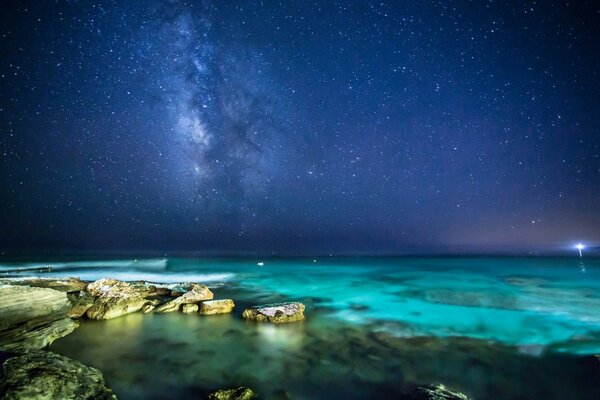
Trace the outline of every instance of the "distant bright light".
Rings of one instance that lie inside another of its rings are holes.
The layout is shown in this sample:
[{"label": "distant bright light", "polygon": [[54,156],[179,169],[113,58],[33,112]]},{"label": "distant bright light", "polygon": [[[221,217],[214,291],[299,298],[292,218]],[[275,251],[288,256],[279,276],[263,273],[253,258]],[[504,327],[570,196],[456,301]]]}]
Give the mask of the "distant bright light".
[{"label": "distant bright light", "polygon": [[582,257],[582,251],[585,247],[585,245],[581,243],[579,243],[575,245],[575,247],[579,252],[579,256]]}]

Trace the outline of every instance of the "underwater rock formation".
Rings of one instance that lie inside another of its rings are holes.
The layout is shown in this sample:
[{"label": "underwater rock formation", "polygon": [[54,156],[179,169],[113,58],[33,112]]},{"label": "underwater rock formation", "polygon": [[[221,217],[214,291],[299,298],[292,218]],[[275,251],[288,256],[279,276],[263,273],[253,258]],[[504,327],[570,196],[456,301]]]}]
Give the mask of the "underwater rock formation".
[{"label": "underwater rock formation", "polygon": [[0,347],[6,350],[22,350],[43,348],[55,340],[68,334],[77,327],[79,323],[66,316],[72,306],[65,292],[47,288],[40,288],[25,286],[11,286],[5,285],[0,287],[0,342]]},{"label": "underwater rock formation", "polygon": [[299,321],[304,319],[304,315],[303,313],[305,308],[304,304],[297,302],[290,302],[288,303],[279,303],[255,306],[247,309],[242,312],[242,317],[246,319],[262,322],[281,323],[285,323]]},{"label": "underwater rock formation", "polygon": [[419,386],[414,388],[406,398],[406,400],[470,400],[467,396],[459,392],[455,392],[450,390],[441,384],[437,385],[433,385]]},{"label": "underwater rock formation", "polygon": [[251,389],[244,387],[237,387],[239,388],[227,389],[221,389],[209,394],[208,399],[211,400],[250,400],[255,398],[255,394]]},{"label": "underwater rock formation", "polygon": [[116,396],[107,388],[102,374],[99,370],[84,365],[77,361],[46,351],[34,351],[6,360],[3,365],[3,376],[0,380],[0,398],[7,400],[46,400],[63,399],[116,400]]},{"label": "underwater rock formation", "polygon": [[221,299],[219,300],[211,300],[202,302],[200,305],[199,313],[203,315],[210,315],[228,313],[232,312],[232,311],[235,306],[233,300],[229,299]]},{"label": "underwater rock formation", "polygon": [[92,296],[96,297],[93,306],[87,310],[86,314],[88,318],[97,320],[114,318],[141,310],[143,306],[147,304],[145,297],[146,293],[142,289],[131,284],[113,279],[109,279],[103,278],[88,285],[87,290]]}]

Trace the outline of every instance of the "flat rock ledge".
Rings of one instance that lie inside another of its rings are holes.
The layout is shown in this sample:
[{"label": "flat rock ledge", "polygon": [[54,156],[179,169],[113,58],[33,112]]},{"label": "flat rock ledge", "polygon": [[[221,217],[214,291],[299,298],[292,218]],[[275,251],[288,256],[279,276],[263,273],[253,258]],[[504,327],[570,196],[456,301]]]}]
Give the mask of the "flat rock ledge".
[{"label": "flat rock ledge", "polygon": [[403,399],[410,400],[469,400],[469,397],[462,393],[453,391],[449,389],[445,386],[441,384],[433,385],[418,386],[412,389],[410,393]]},{"label": "flat rock ledge", "polygon": [[211,393],[207,396],[209,400],[250,400],[256,398],[255,393],[250,389],[246,387],[237,387],[239,388],[227,389],[221,389]]},{"label": "flat rock ledge", "polygon": [[4,361],[3,367],[3,375],[0,379],[0,398],[7,400],[52,400],[56,399],[113,400],[117,399],[110,389],[106,387],[102,373],[98,370],[84,365],[77,361],[46,351],[33,351]]},{"label": "flat rock ledge", "polygon": [[211,315],[229,313],[234,309],[235,305],[232,299],[220,299],[218,300],[214,300],[204,301],[200,304],[199,313],[203,315]]},{"label": "flat rock ledge", "polygon": [[248,308],[243,311],[242,316],[245,319],[261,322],[281,323],[285,323],[299,321],[304,319],[304,311],[305,307],[304,304],[297,302],[290,302],[286,303],[279,303],[255,306]]},{"label": "flat rock ledge", "polygon": [[55,340],[68,334],[78,327],[78,322],[68,317],[68,313],[72,306],[65,292],[52,289],[24,286],[18,286],[0,285],[0,347],[7,351],[19,351],[44,348]]}]

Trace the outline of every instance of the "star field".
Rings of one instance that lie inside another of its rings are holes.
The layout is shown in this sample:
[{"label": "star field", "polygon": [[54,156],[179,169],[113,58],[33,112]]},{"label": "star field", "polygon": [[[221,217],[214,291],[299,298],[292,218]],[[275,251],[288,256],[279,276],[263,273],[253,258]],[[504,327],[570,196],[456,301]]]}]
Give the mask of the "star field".
[{"label": "star field", "polygon": [[129,250],[343,254],[466,251],[554,251],[578,241],[600,244],[600,42],[600,6],[594,2],[516,2],[248,1],[10,1],[3,2],[0,29],[0,227],[0,250]]}]

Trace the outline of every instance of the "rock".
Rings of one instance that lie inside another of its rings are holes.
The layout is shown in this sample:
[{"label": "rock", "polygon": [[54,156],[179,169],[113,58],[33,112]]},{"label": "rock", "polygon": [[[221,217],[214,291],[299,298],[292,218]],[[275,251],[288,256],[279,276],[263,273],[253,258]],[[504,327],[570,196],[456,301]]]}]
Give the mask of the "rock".
[{"label": "rock", "polygon": [[96,297],[93,306],[87,310],[86,314],[88,318],[97,320],[114,318],[141,310],[148,302],[145,298],[145,291],[128,283],[113,279],[109,279],[103,278],[88,285],[87,290],[91,295]]},{"label": "rock", "polygon": [[0,279],[0,284],[37,287],[44,288],[49,288],[64,292],[76,292],[83,291],[87,288],[88,283],[76,278],[59,279],[51,278],[7,278],[3,279]]},{"label": "rock", "polygon": [[81,291],[77,293],[68,293],[67,296],[70,301],[72,305],[71,309],[67,313],[68,316],[72,318],[78,318],[84,315],[87,311],[94,303],[94,297],[85,291]]},{"label": "rock", "polygon": [[194,313],[198,312],[199,306],[198,308],[198,304],[184,304],[182,307],[182,312],[185,313]]},{"label": "rock", "polygon": [[246,319],[262,322],[283,323],[298,321],[305,319],[303,314],[305,307],[302,303],[296,302],[292,302],[288,303],[280,303],[256,306],[243,310],[242,317]]},{"label": "rock", "polygon": [[467,396],[459,392],[455,392],[450,390],[441,384],[436,385],[432,385],[420,386],[414,388],[409,394],[406,398],[406,400],[470,400]]},{"label": "rock", "polygon": [[156,308],[155,312],[168,312],[177,311],[184,304],[197,303],[204,300],[209,300],[213,298],[213,293],[209,290],[207,286],[200,284],[192,284],[190,290],[182,295]]},{"label": "rock", "polygon": [[14,330],[6,335],[0,334],[0,347],[5,350],[16,351],[35,349],[41,349],[46,347],[56,340],[71,333],[79,326],[78,322],[68,317],[67,317],[48,323],[39,324],[28,320],[18,331]]},{"label": "rock", "polygon": [[71,308],[71,303],[68,299],[66,293],[52,289],[23,286],[13,286],[1,285],[0,290],[0,345],[4,350],[14,351],[44,348],[58,338],[62,337],[70,333],[79,325],[66,315]]},{"label": "rock", "polygon": [[251,389],[244,387],[239,387],[232,389],[224,389],[218,390],[209,394],[208,399],[211,400],[249,400],[255,398],[255,394]]},{"label": "rock", "polygon": [[33,351],[20,356],[8,359],[3,365],[4,375],[0,382],[0,398],[7,400],[42,400],[65,399],[116,400],[116,396],[106,386],[101,372],[94,368],[86,366],[77,361],[47,351]]},{"label": "rock", "polygon": [[146,304],[142,307],[141,311],[144,313],[149,313],[153,311],[158,305],[162,304],[162,302],[158,300],[148,300]]},{"label": "rock", "polygon": [[223,299],[221,300],[215,300],[203,301],[200,305],[199,313],[203,315],[212,315],[217,314],[230,313],[233,309],[235,305],[232,299]]}]

